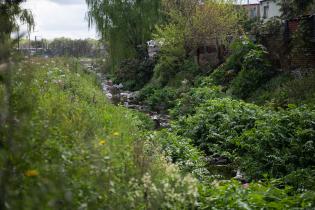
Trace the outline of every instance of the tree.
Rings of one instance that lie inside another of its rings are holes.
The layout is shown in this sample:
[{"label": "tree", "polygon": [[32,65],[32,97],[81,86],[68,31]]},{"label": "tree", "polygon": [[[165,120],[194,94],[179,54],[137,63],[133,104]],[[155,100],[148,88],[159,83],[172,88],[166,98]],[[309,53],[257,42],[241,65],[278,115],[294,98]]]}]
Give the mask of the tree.
[{"label": "tree", "polygon": [[32,16],[32,14],[29,10],[21,9],[20,4],[26,0],[0,0],[0,62],[2,62],[6,59],[8,58],[9,52],[10,47],[8,46],[8,42],[12,41],[10,38],[11,34],[13,31],[18,29],[18,20],[22,23],[27,23],[30,30],[34,24],[34,20]]},{"label": "tree", "polygon": [[202,2],[195,0],[184,0],[180,1],[176,0],[164,0],[163,5],[164,10],[168,15],[168,23],[158,28],[157,32],[155,36],[158,39],[163,40],[163,44],[162,51],[169,50],[170,52],[176,48],[176,52],[184,51],[179,49],[185,47],[186,52],[195,51],[200,46],[205,46],[213,40],[224,42],[228,36],[235,35],[239,30],[239,21],[240,19],[239,12],[236,7],[232,3],[232,1],[220,0],[210,0]]},{"label": "tree", "polygon": [[232,1],[220,0],[211,0],[203,2],[203,4],[196,8],[196,12],[192,19],[191,23],[188,28],[189,32],[188,42],[192,45],[192,50],[200,46],[206,46],[209,42],[216,41],[222,44],[222,43],[226,42],[228,36],[235,35],[239,30],[239,12],[236,7],[232,3]]},{"label": "tree", "polygon": [[280,9],[282,14],[282,18],[287,19],[293,18],[299,16],[307,14],[314,8],[315,1],[313,0],[281,0],[277,3],[279,4],[281,8]]},{"label": "tree", "polygon": [[124,59],[134,57],[137,52],[137,47],[146,43],[151,38],[151,34],[154,29],[156,23],[160,22],[160,0],[129,0],[131,1],[119,0],[112,1],[106,0],[86,0],[89,9],[88,14],[90,25],[95,24],[98,31],[103,41],[109,43],[109,52],[113,66],[115,66]]},{"label": "tree", "polygon": [[1,100],[4,104],[1,111],[0,118],[0,153],[1,151],[0,160],[1,169],[0,174],[0,209],[6,209],[7,207],[5,201],[7,197],[7,190],[6,185],[10,177],[12,176],[14,168],[11,160],[14,153],[13,144],[14,115],[12,108],[13,104],[12,95],[12,82],[10,63],[10,55],[14,42],[11,38],[11,34],[13,31],[18,29],[18,20],[22,23],[27,23],[30,29],[34,25],[34,21],[31,12],[20,7],[20,4],[25,0],[0,0],[0,81],[4,84],[0,84],[4,89]]}]

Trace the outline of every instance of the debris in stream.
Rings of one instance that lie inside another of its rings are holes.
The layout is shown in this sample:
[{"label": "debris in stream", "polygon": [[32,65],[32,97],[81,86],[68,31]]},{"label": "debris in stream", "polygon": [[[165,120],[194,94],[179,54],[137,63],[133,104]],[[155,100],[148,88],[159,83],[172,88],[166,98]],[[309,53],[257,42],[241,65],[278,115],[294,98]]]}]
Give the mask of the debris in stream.
[{"label": "debris in stream", "polygon": [[89,62],[85,60],[86,61],[81,62],[85,69],[90,72],[95,73],[98,78],[100,79],[103,92],[110,101],[115,104],[121,104],[125,106],[127,108],[137,110],[141,112],[145,113],[154,121],[155,125],[155,129],[168,128],[169,126],[170,117],[166,114],[158,113],[160,112],[151,111],[149,107],[144,105],[139,104],[137,100],[138,91],[134,92],[128,91],[124,91],[123,88],[123,84],[114,84],[112,80],[108,79],[105,75],[100,73],[96,73],[95,68],[91,63],[91,61],[89,61]]}]

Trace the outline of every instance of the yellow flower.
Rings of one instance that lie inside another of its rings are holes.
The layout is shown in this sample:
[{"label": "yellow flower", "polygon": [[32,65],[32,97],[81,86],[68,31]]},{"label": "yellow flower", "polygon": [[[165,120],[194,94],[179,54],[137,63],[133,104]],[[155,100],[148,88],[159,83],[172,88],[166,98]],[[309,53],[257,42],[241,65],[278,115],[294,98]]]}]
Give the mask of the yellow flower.
[{"label": "yellow flower", "polygon": [[35,177],[39,175],[39,172],[38,171],[33,169],[34,170],[28,170],[25,172],[25,176],[30,177]]},{"label": "yellow flower", "polygon": [[114,131],[113,136],[119,136],[119,132],[115,132]]},{"label": "yellow flower", "polygon": [[99,145],[101,146],[106,144],[106,141],[105,140],[101,140],[100,142],[99,140]]}]

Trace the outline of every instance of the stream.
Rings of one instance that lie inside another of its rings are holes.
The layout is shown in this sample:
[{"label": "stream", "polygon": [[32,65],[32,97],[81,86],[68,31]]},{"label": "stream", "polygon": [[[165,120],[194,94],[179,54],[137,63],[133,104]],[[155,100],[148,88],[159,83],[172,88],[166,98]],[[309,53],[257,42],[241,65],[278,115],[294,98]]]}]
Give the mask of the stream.
[{"label": "stream", "polygon": [[83,59],[79,61],[84,67],[85,71],[96,74],[101,83],[102,89],[107,98],[115,105],[121,104],[127,108],[137,110],[146,114],[153,120],[155,125],[155,129],[161,129],[169,127],[170,116],[166,114],[153,111],[149,107],[144,105],[140,103],[137,99],[138,92],[135,92],[123,90],[123,84],[114,84],[106,75],[102,73],[98,73],[97,69],[92,65],[92,61],[89,59]]},{"label": "stream", "polygon": [[[170,127],[170,116],[166,114],[153,111],[149,107],[142,104],[137,100],[137,96],[138,92],[135,92],[123,90],[123,84],[114,84],[105,74],[101,73],[97,73],[97,67],[93,66],[91,61],[83,60],[85,61],[80,60],[80,62],[84,67],[86,71],[97,75],[97,78],[100,80],[102,89],[107,98],[115,105],[123,105],[127,108],[137,110],[146,114],[154,121],[156,130]],[[208,161],[208,170],[212,172],[212,174],[216,174],[221,176],[225,179],[235,178],[243,182],[244,182],[244,175],[238,170],[236,171],[230,164],[226,163],[226,160],[219,157]]]}]

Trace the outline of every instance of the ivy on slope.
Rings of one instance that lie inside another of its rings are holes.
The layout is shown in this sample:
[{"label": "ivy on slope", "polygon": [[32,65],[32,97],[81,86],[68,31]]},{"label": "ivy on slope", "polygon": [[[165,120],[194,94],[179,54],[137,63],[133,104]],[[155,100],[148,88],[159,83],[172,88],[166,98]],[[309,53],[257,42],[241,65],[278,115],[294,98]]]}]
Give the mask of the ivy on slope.
[{"label": "ivy on slope", "polygon": [[[178,164],[183,172],[189,171],[200,180],[199,197],[200,209],[310,209],[315,207],[314,171],[315,161],[314,153],[315,115],[314,108],[307,106],[298,106],[291,105],[286,109],[275,111],[239,100],[232,99],[218,92],[219,88],[203,87],[193,89],[178,100],[177,106],[172,110],[175,118],[170,129],[157,132],[152,137],[161,143],[165,153],[174,162]],[[212,160],[218,158],[226,159],[231,165],[245,173],[248,183],[243,184],[238,181],[216,176],[216,172],[210,167]],[[201,103],[195,104],[196,99]]]}]

